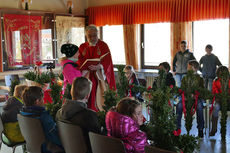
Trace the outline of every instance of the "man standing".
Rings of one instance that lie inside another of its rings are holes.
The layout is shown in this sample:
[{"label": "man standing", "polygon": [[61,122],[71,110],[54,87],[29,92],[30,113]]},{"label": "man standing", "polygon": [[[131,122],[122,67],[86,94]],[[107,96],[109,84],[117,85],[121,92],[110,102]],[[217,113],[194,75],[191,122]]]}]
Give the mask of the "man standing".
[{"label": "man standing", "polygon": [[187,42],[185,41],[181,41],[180,46],[181,50],[177,52],[175,56],[174,55],[173,64],[173,69],[174,77],[176,82],[176,86],[179,87],[181,86],[181,82],[182,78],[186,75],[187,71],[187,67],[188,61],[193,60],[195,60],[195,58],[193,54],[193,53],[190,52],[188,48],[187,50]]},{"label": "man standing", "polygon": [[218,57],[213,54],[212,53],[213,48],[212,45],[208,44],[205,48],[205,50],[207,54],[203,56],[202,57],[200,60],[199,64],[200,64],[202,75],[204,79],[205,83],[205,87],[209,90],[211,91],[212,89],[212,83],[214,79],[216,76],[216,70],[217,66],[218,66],[222,65],[218,58]]},{"label": "man standing", "polygon": [[85,33],[87,40],[87,42],[86,42],[81,45],[80,44],[79,53],[79,62],[80,66],[88,59],[100,58],[101,56],[105,55],[105,56],[98,65],[89,65],[87,69],[86,70],[82,70],[82,74],[91,80],[93,84],[92,87],[92,91],[89,98],[88,104],[88,108],[90,108],[96,111],[104,109],[102,107],[102,106],[104,102],[103,94],[106,89],[105,82],[107,82],[110,88],[115,90],[116,88],[114,73],[112,60],[111,56],[110,51],[106,43],[98,39],[98,31],[95,25],[90,25],[86,27]]}]

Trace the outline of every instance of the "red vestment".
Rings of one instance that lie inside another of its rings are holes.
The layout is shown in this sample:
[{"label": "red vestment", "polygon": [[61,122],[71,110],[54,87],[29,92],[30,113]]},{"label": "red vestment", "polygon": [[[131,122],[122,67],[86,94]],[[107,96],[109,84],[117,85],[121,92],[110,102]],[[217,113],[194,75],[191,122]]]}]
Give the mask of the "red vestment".
[{"label": "red vestment", "polygon": [[[110,88],[116,90],[116,87],[114,73],[112,60],[111,56],[110,51],[106,43],[100,40],[98,40],[97,44],[94,46],[90,46],[88,42],[82,44],[79,48],[79,57],[78,64],[81,66],[83,62],[87,59],[98,58],[103,55],[109,52],[109,54],[105,56],[102,60],[100,64],[103,66],[105,77],[106,75],[106,80]],[[98,111],[98,105],[97,107],[96,97],[98,82],[98,78],[96,75],[96,71],[92,71],[88,70],[89,72],[89,78],[92,82],[92,89],[88,102],[88,108]]]}]

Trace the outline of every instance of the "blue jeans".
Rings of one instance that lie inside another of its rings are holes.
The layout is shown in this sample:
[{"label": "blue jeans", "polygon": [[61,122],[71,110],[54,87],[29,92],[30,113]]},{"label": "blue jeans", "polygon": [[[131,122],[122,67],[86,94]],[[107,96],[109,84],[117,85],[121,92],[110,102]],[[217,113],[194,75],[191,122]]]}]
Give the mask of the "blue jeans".
[{"label": "blue jeans", "polygon": [[209,78],[204,78],[205,88],[206,88],[210,91],[212,91],[212,87],[213,79]]},{"label": "blue jeans", "polygon": [[177,74],[174,76],[175,82],[176,80],[176,85],[177,87],[181,87],[181,82],[182,78],[187,74]]},{"label": "blue jeans", "polygon": [[[198,100],[197,108],[196,112],[197,116],[197,127],[199,130],[203,130],[204,126],[204,122],[203,109],[203,102],[202,100]],[[181,101],[177,104],[176,108],[177,120],[176,118],[177,124],[177,129],[181,129],[181,123],[183,108],[182,102]],[[186,110],[186,113],[190,113],[191,110]]]},{"label": "blue jeans", "polygon": [[218,102],[214,102],[216,103],[213,105],[213,111],[212,115],[215,117],[218,117],[220,109],[220,104]]}]

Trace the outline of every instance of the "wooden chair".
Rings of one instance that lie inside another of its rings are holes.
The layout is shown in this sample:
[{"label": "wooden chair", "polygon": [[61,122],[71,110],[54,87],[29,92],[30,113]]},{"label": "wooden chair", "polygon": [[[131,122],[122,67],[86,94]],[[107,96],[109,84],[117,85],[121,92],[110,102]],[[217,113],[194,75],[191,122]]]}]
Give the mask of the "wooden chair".
[{"label": "wooden chair", "polygon": [[19,142],[15,143],[10,141],[4,134],[3,132],[4,128],[3,123],[0,115],[0,135],[1,133],[0,138],[0,148],[1,150],[2,143],[3,143],[9,147],[12,147],[12,152],[14,153],[17,146],[20,146],[25,145],[25,141],[23,142]]},{"label": "wooden chair", "polygon": [[59,121],[57,123],[58,128],[59,136],[61,140],[61,141],[66,153],[86,153],[87,149],[87,148],[83,134],[82,130],[79,126]]},{"label": "wooden chair", "polygon": [[166,150],[165,150],[151,146],[145,146],[145,153],[174,153],[174,152]]},{"label": "wooden chair", "polygon": [[22,134],[26,142],[26,147],[28,152],[35,153],[41,153],[41,146],[45,141],[45,137],[44,133],[40,120],[38,119],[27,117],[24,116],[20,114],[17,115],[19,124],[21,131]]},{"label": "wooden chair", "polygon": [[98,134],[91,132],[89,132],[89,134],[92,150],[93,153],[126,153],[125,148],[123,143],[120,139],[106,136]]},{"label": "wooden chair", "polygon": [[145,87],[146,87],[147,83],[146,79],[140,78],[138,78],[139,84]]}]

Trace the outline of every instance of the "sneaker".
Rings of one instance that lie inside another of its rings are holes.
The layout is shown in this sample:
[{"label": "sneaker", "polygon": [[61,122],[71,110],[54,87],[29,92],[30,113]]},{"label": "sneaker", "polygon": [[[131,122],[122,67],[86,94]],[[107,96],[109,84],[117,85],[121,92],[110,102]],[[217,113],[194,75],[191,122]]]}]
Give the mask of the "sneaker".
[{"label": "sneaker", "polygon": [[204,137],[203,132],[203,130],[198,130],[198,136],[199,138],[203,138]]}]

